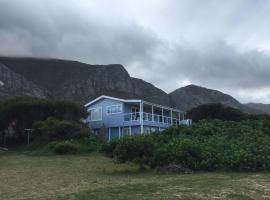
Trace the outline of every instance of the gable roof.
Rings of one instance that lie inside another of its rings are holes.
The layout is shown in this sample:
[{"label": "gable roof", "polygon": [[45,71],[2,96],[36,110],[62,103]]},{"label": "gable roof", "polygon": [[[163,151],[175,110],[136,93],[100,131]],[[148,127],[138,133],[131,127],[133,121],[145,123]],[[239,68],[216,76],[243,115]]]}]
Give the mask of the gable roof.
[{"label": "gable roof", "polygon": [[159,107],[166,108],[164,109],[169,109],[175,111],[183,113],[185,113],[185,112],[178,109],[175,109],[170,107],[157,104],[145,101],[138,99],[123,99],[109,96],[103,95],[95,99],[84,105],[86,107],[87,107],[95,103],[104,98],[118,101],[130,103],[139,103],[143,102],[147,104],[152,105]]},{"label": "gable roof", "polygon": [[84,105],[85,107],[89,107],[88,106],[93,104],[98,101],[104,98],[118,101],[125,102],[132,102],[137,103],[135,102],[139,103],[143,101],[142,100],[134,99],[130,99],[130,100],[118,98],[104,95],[101,96],[95,99]]}]

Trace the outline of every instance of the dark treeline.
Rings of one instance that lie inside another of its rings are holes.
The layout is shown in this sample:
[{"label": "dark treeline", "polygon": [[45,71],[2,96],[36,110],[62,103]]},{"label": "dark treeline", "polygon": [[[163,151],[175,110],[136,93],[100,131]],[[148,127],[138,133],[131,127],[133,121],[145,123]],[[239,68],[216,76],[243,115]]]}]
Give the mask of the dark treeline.
[{"label": "dark treeline", "polygon": [[216,103],[217,104],[204,104],[195,108],[192,109],[187,112],[188,117],[192,119],[194,122],[198,122],[200,120],[207,119],[209,120],[214,119],[218,119],[224,121],[240,121],[252,119],[253,120],[265,119],[269,119],[270,121],[270,116],[265,114],[251,114],[245,113],[238,109],[233,108],[225,105]]},{"label": "dark treeline", "polygon": [[33,128],[33,124],[38,121],[46,120],[49,118],[53,118],[57,120],[62,120],[79,122],[79,121],[87,116],[87,113],[84,107],[71,102],[61,101],[52,101],[30,97],[17,97],[0,103],[0,145],[18,145],[26,143],[26,133],[25,129],[29,129]]}]

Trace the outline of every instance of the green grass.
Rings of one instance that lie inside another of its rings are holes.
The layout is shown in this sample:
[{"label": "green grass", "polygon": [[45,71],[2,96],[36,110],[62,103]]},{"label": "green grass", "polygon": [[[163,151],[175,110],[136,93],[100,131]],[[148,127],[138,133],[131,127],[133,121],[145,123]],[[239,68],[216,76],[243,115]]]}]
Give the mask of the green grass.
[{"label": "green grass", "polygon": [[270,173],[226,173],[222,172],[212,173],[197,173],[190,175],[158,175],[151,171],[140,172],[137,165],[129,164],[116,164],[110,159],[97,154],[86,155],[62,156],[32,156],[16,153],[0,153],[0,200],[15,200],[19,199],[24,200],[28,199],[41,200],[41,199],[72,200],[107,199],[182,199],[186,200],[207,199],[231,199],[235,200],[264,199],[270,199]]}]

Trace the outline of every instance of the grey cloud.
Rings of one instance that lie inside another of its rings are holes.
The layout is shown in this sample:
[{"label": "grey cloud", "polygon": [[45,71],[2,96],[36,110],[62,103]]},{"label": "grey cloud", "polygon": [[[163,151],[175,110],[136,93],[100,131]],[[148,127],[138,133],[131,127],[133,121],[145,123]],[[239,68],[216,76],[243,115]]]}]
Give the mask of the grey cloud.
[{"label": "grey cloud", "polygon": [[[36,0],[28,1],[15,2],[13,1],[0,1],[0,40],[3,44],[7,41],[14,41],[13,47],[7,51],[7,54],[12,55],[18,54],[18,45],[20,48],[20,55],[47,57],[57,57],[71,59],[77,59],[88,62],[95,63],[121,63],[125,64],[148,57],[148,52],[152,49],[161,41],[154,35],[147,32],[140,26],[132,22],[128,23],[117,23],[113,21],[109,23],[105,23],[96,16],[91,16],[91,13],[87,17],[74,7],[72,13],[72,1],[63,2],[58,4],[51,1],[45,6],[44,1]],[[6,50],[0,47],[0,51],[3,55]],[[58,5],[55,11],[48,9]]]},{"label": "grey cloud", "polygon": [[[220,89],[234,95],[243,101],[260,99],[260,101],[270,102],[270,57],[265,52],[270,49],[268,20],[270,16],[267,9],[269,3],[263,0],[256,4],[252,1],[234,0],[218,3],[212,0],[202,3],[192,0],[184,0],[180,1],[172,0],[165,1],[159,0],[145,1],[141,0],[135,1],[114,1],[113,6],[111,1],[105,0],[94,1],[76,0],[57,1],[53,0],[1,0],[0,5],[0,54],[14,56],[53,57],[78,60],[93,64],[121,63],[126,66],[131,75],[153,83],[168,92],[188,83],[192,83],[216,89]],[[266,50],[261,53],[258,49]]]}]

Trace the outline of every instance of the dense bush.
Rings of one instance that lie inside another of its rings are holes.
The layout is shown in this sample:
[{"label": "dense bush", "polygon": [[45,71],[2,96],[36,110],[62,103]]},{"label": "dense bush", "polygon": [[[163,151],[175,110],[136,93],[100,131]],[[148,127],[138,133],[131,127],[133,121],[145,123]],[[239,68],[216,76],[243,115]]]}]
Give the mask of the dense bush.
[{"label": "dense bush", "polygon": [[14,143],[19,144],[25,144],[26,138],[26,132],[24,129],[28,128],[32,128],[33,123],[38,120],[45,120],[50,117],[53,117],[57,119],[62,120],[78,121],[82,118],[84,118],[87,116],[87,112],[84,107],[70,102],[60,101],[51,101],[30,97],[18,97],[0,103],[0,144],[5,142],[6,145]]},{"label": "dense bush", "polygon": [[41,141],[43,143],[47,143],[51,141],[57,141],[71,139],[77,139],[84,138],[90,135],[90,129],[84,124],[77,122],[73,121],[59,120],[53,118],[49,118],[46,120],[42,121],[38,121],[33,124],[33,128],[32,139],[37,141]]},{"label": "dense bush", "polygon": [[192,120],[196,122],[203,119],[218,119],[226,121],[227,120],[234,121],[238,121],[245,120],[248,115],[237,109],[231,107],[225,106],[227,105],[220,104],[216,103],[218,104],[204,104],[199,106],[192,109],[187,112],[188,117],[192,119]]},{"label": "dense bush", "polygon": [[[101,145],[101,141],[96,141],[98,140],[93,141],[93,137],[92,139],[88,137],[89,138],[77,139],[73,140],[73,139],[68,140],[56,141],[48,143],[48,145],[43,149],[45,149],[45,153],[49,153],[51,152],[57,154],[68,154],[89,153],[98,151]],[[39,151],[40,147],[36,150]]]},{"label": "dense bush", "polygon": [[189,127],[185,126],[173,127],[160,133],[154,133],[142,136],[126,137],[119,140],[114,140],[104,146],[103,151],[109,156],[113,157],[120,162],[131,161],[141,164],[153,167],[165,165],[172,163],[180,164],[188,168],[195,170],[236,170],[247,171],[270,170],[270,133],[269,120],[248,120],[239,122],[215,120],[203,120]]},{"label": "dense bush", "polygon": [[[140,165],[142,169],[145,165],[149,164],[148,158],[153,157],[153,155],[156,143],[154,137],[156,136],[151,134],[152,135],[132,136],[127,136],[117,141],[117,140],[113,141],[110,145],[106,145],[108,149],[104,148],[106,152],[110,155],[116,155],[118,160],[121,162],[128,161],[133,161],[139,164],[141,164]],[[112,154],[108,150],[112,148],[111,145],[113,146],[114,148]],[[133,150],[136,149],[136,151]]]},{"label": "dense bush", "polygon": [[79,152],[79,148],[78,145],[77,145],[73,143],[68,141],[63,141],[65,142],[60,142],[55,144],[52,148],[52,152],[56,154],[75,154]]}]

